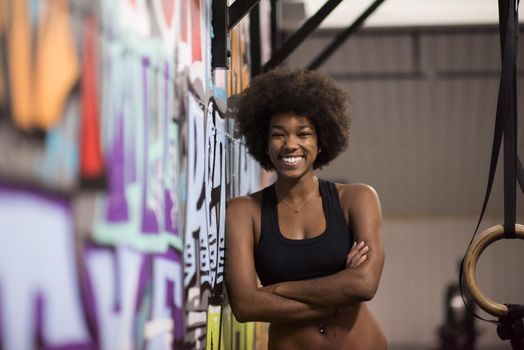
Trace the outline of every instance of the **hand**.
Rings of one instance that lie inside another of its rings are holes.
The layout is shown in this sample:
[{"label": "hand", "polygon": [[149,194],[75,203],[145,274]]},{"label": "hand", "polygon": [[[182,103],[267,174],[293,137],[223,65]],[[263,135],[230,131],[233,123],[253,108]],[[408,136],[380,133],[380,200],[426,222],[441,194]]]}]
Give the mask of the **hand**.
[{"label": "hand", "polygon": [[366,253],[369,251],[369,246],[365,245],[364,241],[359,242],[361,243],[354,242],[354,243],[351,249],[346,258],[346,268],[355,268],[359,266],[365,261],[366,261],[367,257]]}]

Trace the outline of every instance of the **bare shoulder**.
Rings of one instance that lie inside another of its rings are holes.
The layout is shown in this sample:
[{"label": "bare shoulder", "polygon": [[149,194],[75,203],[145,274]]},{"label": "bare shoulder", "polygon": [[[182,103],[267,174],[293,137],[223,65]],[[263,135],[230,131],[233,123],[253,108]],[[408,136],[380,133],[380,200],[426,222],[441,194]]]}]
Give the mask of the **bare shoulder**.
[{"label": "bare shoulder", "polygon": [[[226,213],[226,230],[228,238],[230,242],[236,237],[244,241],[244,237],[251,237],[256,239],[260,226],[262,195],[262,190],[246,196],[235,197],[227,202]],[[245,231],[253,233],[250,235],[245,235]]]},{"label": "bare shoulder", "polygon": [[256,214],[257,211],[260,211],[260,209],[262,198],[262,191],[259,191],[249,195],[236,197],[231,199],[227,202],[227,212],[230,214],[241,215],[245,215]]},{"label": "bare shoulder", "polygon": [[372,202],[379,202],[379,197],[376,191],[372,186],[363,183],[341,184],[337,183],[336,185],[338,190],[341,201],[345,203],[359,203],[371,201]]},{"label": "bare shoulder", "polygon": [[[359,183],[353,184],[345,184],[338,186],[340,202],[344,212],[347,216],[347,220],[353,229],[355,234],[358,239],[369,241],[370,233],[379,233],[382,220],[382,211],[380,201],[377,193],[374,188],[368,185]],[[378,237],[379,235],[374,234],[371,236]]]}]

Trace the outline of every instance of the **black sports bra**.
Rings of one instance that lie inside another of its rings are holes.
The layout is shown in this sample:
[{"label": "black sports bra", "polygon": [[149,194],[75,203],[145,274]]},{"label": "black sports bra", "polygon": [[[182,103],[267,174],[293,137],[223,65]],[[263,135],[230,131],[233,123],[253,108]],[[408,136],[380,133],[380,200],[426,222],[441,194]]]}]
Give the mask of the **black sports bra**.
[{"label": "black sports bra", "polygon": [[280,231],[278,221],[276,194],[274,188],[274,184],[263,189],[261,217],[261,230],[259,242],[255,254],[255,267],[260,280],[263,285],[269,285],[284,281],[301,280],[329,275],[344,269],[346,257],[353,243],[353,234],[348,228],[341,208],[337,189],[334,183],[319,179],[319,185],[326,225],[325,231],[315,238],[298,240],[285,238]]}]

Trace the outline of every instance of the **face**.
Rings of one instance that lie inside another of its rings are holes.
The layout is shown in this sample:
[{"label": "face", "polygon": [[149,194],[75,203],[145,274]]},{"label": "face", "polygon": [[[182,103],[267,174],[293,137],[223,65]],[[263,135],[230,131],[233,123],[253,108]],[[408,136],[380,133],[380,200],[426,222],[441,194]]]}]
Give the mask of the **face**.
[{"label": "face", "polygon": [[316,131],[313,123],[307,117],[297,115],[292,112],[274,114],[270,120],[268,138],[268,155],[277,173],[280,175],[288,177],[300,177],[309,172],[313,172],[313,165],[318,153],[318,147]]}]

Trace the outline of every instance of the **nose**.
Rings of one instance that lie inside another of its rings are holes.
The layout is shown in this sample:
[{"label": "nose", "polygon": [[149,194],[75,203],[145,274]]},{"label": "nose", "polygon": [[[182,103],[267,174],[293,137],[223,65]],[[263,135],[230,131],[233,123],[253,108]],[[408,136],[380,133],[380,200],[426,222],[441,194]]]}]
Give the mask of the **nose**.
[{"label": "nose", "polygon": [[298,148],[298,142],[297,138],[293,135],[289,135],[285,140],[285,148],[289,150],[294,150]]}]

